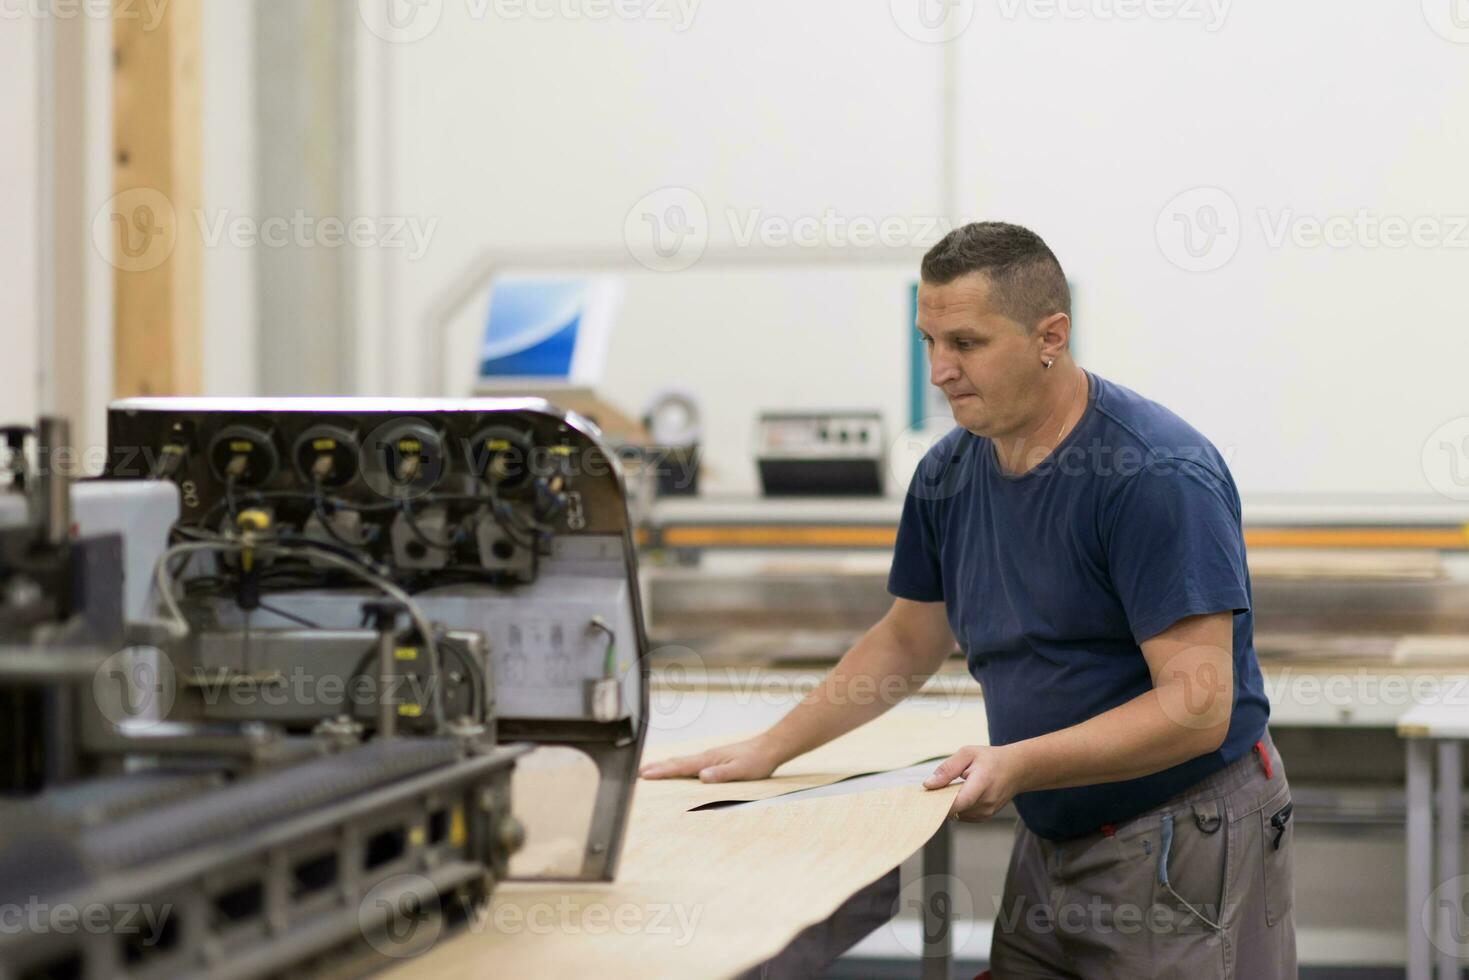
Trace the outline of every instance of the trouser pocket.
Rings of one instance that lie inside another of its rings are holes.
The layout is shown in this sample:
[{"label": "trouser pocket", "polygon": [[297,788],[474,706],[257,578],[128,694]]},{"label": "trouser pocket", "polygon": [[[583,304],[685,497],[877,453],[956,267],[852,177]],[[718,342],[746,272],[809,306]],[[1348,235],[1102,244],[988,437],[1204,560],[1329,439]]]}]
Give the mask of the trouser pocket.
[{"label": "trouser pocket", "polygon": [[1170,913],[1164,918],[1180,933],[1216,933],[1220,928],[1224,906],[1230,829],[1216,800],[1198,803],[1161,817],[1156,872],[1156,901]]},{"label": "trouser pocket", "polygon": [[1290,916],[1293,906],[1293,806],[1288,788],[1285,788],[1258,811],[1262,835],[1262,873],[1266,924],[1273,927],[1282,919]]}]

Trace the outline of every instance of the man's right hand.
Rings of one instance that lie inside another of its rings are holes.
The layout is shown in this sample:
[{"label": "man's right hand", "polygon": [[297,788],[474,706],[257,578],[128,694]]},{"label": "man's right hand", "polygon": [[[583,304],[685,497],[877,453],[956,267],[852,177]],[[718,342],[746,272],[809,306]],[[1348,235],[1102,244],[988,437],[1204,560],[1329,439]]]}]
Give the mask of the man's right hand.
[{"label": "man's right hand", "polygon": [[695,777],[707,783],[766,779],[785,760],[764,738],[758,737],[718,747],[693,755],[678,757],[642,766],[640,776],[647,779]]}]

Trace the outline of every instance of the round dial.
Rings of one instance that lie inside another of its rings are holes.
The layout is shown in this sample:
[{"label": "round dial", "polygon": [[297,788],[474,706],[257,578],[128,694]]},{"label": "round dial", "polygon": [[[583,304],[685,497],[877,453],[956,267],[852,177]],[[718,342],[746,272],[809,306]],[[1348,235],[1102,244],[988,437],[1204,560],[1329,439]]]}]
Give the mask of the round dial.
[{"label": "round dial", "polygon": [[262,428],[238,424],[225,427],[211,440],[208,452],[210,465],[215,477],[222,482],[233,482],[235,486],[253,488],[262,486],[274,476],[279,464],[279,456],[270,434]]},{"label": "round dial", "polygon": [[501,426],[491,426],[475,434],[469,445],[469,464],[473,473],[501,493],[509,495],[515,494],[529,485],[532,475],[532,441],[526,434]]},{"label": "round dial", "polygon": [[319,484],[323,487],[335,489],[350,483],[357,474],[359,466],[359,445],[354,434],[342,427],[325,424],[310,426],[296,441],[293,450],[294,462],[301,479],[309,485]]},{"label": "round dial", "polygon": [[438,485],[447,470],[442,437],[434,428],[421,421],[406,419],[392,421],[380,427],[370,435],[363,448],[365,476],[370,486],[384,496],[396,498],[414,497],[431,491]]}]

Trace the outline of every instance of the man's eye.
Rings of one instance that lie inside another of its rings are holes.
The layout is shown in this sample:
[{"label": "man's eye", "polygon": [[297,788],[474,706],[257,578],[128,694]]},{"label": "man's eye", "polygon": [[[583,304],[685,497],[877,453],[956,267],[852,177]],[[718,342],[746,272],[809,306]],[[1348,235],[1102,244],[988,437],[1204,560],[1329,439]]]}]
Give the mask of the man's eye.
[{"label": "man's eye", "polygon": [[975,345],[969,341],[956,341],[955,346],[956,350],[963,351],[971,350]]}]

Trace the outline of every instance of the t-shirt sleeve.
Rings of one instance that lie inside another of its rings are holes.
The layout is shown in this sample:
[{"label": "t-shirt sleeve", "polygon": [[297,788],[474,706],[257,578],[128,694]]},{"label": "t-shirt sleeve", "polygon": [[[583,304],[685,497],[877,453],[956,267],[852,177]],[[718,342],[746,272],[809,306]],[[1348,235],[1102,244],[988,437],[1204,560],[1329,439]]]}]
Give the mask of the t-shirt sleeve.
[{"label": "t-shirt sleeve", "polygon": [[896,537],[893,559],[888,579],[888,591],[896,597],[923,602],[943,601],[944,597],[940,558],[937,506],[939,502],[921,492],[920,474],[916,473],[905,499]]},{"label": "t-shirt sleeve", "polygon": [[1133,475],[1113,499],[1106,522],[1108,570],[1136,641],[1141,644],[1185,617],[1227,611],[1238,613],[1249,610],[1248,574],[1237,500],[1231,485],[1204,467],[1188,461],[1170,460],[1152,463]]}]

